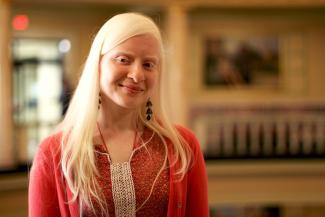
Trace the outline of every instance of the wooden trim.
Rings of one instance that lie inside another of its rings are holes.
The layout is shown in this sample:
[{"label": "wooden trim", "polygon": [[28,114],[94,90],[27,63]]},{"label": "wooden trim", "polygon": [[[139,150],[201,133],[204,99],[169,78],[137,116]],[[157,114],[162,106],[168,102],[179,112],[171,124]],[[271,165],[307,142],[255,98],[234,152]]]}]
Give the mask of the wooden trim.
[{"label": "wooden trim", "polygon": [[209,191],[209,203],[213,206],[254,204],[252,205],[264,204],[276,204],[280,205],[291,204],[321,204],[325,203],[325,161],[316,161],[278,162],[268,162],[262,163],[258,161],[237,162],[227,163],[207,163]]}]

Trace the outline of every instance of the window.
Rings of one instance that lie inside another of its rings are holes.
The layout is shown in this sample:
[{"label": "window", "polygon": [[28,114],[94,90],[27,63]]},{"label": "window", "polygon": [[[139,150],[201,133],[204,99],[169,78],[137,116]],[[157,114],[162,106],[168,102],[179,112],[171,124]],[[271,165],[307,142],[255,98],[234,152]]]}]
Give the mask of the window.
[{"label": "window", "polygon": [[60,39],[22,39],[15,39],[13,43],[13,91],[14,139],[18,156],[20,163],[25,163],[32,160],[39,143],[45,137],[52,131],[55,126],[62,118],[62,113],[63,107],[62,103],[63,89],[63,67],[64,53],[60,53]]}]

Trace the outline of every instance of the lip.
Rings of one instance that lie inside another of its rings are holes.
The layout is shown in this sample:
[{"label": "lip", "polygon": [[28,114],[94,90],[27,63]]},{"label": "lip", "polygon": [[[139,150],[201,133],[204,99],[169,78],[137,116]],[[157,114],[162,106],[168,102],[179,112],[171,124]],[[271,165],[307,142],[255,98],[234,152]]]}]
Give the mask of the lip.
[{"label": "lip", "polygon": [[128,92],[135,93],[141,92],[145,90],[144,89],[138,86],[134,85],[123,84],[119,84],[120,87],[125,88]]}]

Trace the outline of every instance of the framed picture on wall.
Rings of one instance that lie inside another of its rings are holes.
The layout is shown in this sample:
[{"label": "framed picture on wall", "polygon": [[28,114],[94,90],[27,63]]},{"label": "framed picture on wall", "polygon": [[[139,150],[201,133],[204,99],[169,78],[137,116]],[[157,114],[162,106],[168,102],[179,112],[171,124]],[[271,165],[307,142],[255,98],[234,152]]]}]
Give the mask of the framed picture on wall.
[{"label": "framed picture on wall", "polygon": [[204,37],[202,41],[203,43],[203,81],[204,85],[209,87],[218,86],[251,86],[249,85],[260,86],[277,87],[280,73],[279,48],[279,41],[278,37],[270,35],[256,36],[228,36],[219,34],[221,35],[217,35]]}]

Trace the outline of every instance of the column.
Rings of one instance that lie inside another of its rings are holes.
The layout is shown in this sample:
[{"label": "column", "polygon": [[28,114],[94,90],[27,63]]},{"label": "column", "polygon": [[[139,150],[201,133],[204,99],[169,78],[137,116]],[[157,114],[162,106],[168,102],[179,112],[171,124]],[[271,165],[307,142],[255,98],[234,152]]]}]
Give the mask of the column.
[{"label": "column", "polygon": [[163,97],[167,106],[167,111],[170,118],[173,122],[178,124],[187,125],[188,112],[187,93],[187,84],[190,79],[187,72],[187,40],[188,35],[187,30],[187,17],[185,8],[182,6],[178,6],[172,5],[167,8],[166,25],[166,34],[167,38],[166,49],[166,59],[168,64],[164,73],[167,74],[163,80],[163,86],[164,88]]},{"label": "column", "polygon": [[11,83],[11,71],[10,48],[11,44],[10,40],[11,32],[10,26],[11,0],[0,0],[0,52],[0,116],[0,167],[1,169],[8,168],[14,165],[13,145],[13,141],[12,137],[13,133],[12,110]]}]

